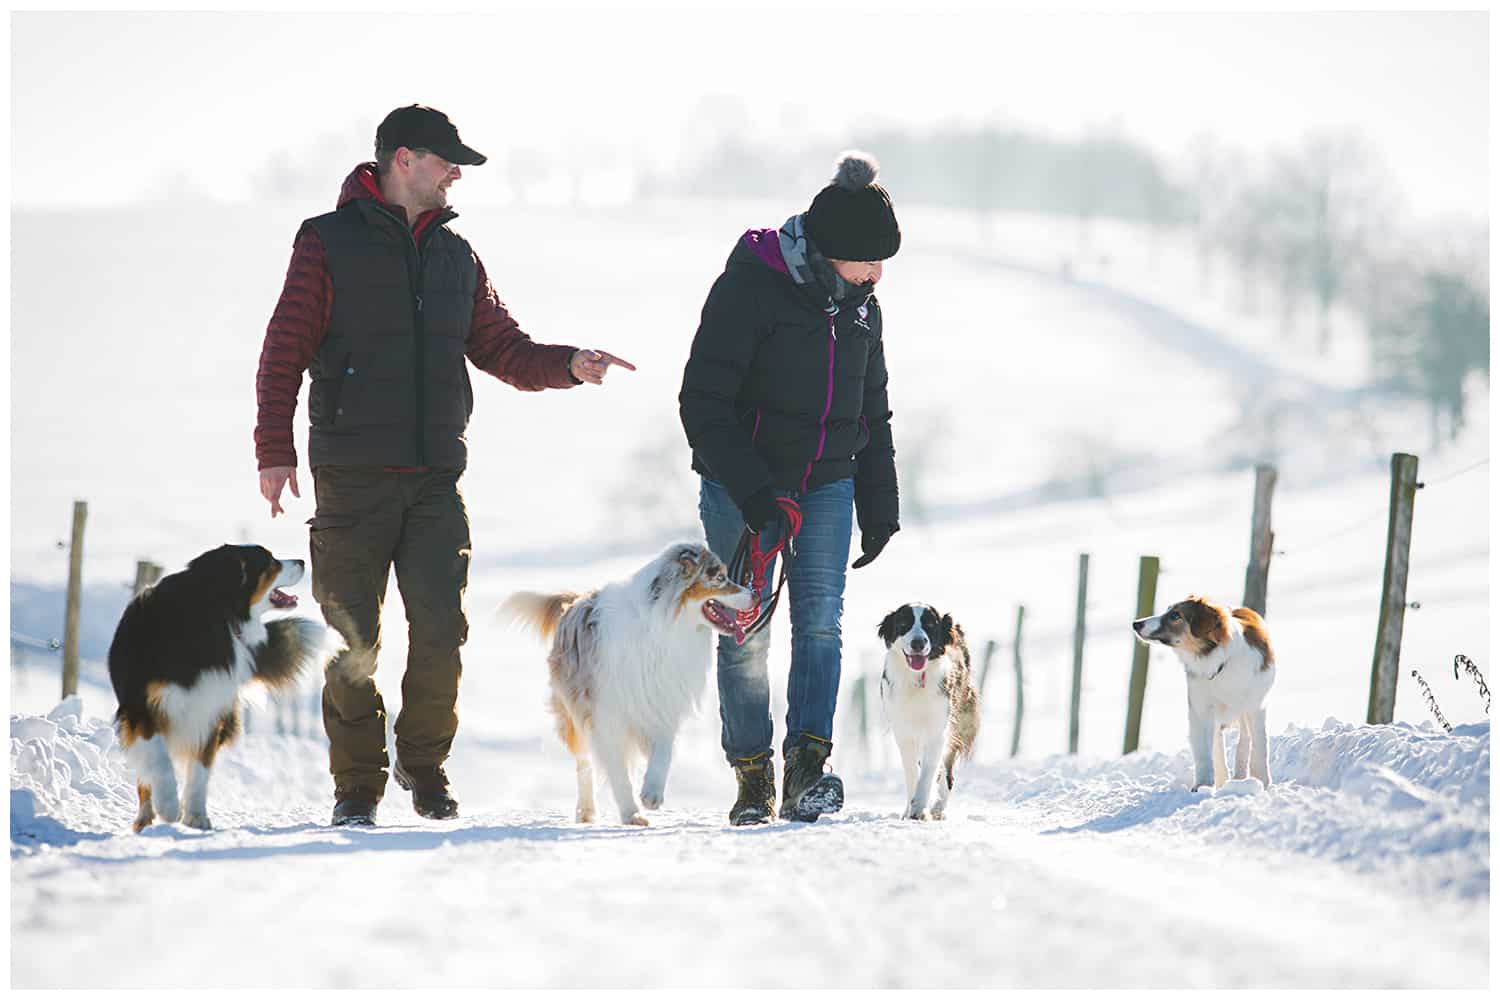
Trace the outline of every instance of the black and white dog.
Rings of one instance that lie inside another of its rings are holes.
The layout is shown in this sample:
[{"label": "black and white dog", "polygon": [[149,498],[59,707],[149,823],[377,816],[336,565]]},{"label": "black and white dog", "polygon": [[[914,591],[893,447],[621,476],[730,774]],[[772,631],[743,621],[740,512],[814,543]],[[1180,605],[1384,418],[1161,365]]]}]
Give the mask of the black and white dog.
[{"label": "black and white dog", "polygon": [[[877,632],[888,648],[881,681],[882,700],[899,748],[906,779],[907,805],[902,818],[942,820],[954,782],[954,767],[957,757],[971,758],[979,722],[979,696],[972,684],[969,653],[962,628],[950,617],[925,604],[904,604],[883,618]],[[929,813],[928,804],[936,775],[938,793]]]},{"label": "black and white dog", "polygon": [[[131,601],[118,624],[108,655],[109,674],[117,697],[116,730],[128,763],[137,776],[139,811],[132,828],[139,833],[157,817],[204,830],[211,829],[206,809],[207,784],[217,751],[238,735],[240,690],[254,680],[272,688],[290,687],[303,669],[321,661],[326,630],[322,624],[296,617],[262,622],[264,612],[294,608],[297,599],[279,588],[295,585],[305,572],[302,560],[278,560],[265,548],[252,545],[225,545],[194,558],[185,570],[166,576]],[[173,762],[186,772],[181,802]]]}]

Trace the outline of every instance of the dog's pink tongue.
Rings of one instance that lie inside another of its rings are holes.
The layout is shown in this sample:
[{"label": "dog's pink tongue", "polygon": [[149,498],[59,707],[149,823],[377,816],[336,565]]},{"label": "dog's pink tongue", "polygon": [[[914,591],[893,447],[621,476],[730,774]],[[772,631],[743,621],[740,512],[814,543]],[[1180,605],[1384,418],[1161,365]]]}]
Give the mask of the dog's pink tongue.
[{"label": "dog's pink tongue", "polygon": [[922,670],[925,666],[926,660],[926,656],[911,654],[907,654],[908,662],[911,669],[918,671]]},{"label": "dog's pink tongue", "polygon": [[277,588],[272,590],[269,596],[270,601],[273,606],[279,609],[287,609],[295,607],[299,601],[295,595],[289,594]]}]

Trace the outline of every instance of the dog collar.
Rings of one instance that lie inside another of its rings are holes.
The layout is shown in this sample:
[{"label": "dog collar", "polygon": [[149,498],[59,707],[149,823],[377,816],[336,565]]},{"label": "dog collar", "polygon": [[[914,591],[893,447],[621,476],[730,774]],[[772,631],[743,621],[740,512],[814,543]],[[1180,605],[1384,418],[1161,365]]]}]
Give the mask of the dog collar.
[{"label": "dog collar", "polygon": [[1194,673],[1191,668],[1184,664],[1185,674],[1191,679],[1211,680],[1215,678],[1224,670],[1227,665],[1227,656],[1211,674],[1205,675]]}]

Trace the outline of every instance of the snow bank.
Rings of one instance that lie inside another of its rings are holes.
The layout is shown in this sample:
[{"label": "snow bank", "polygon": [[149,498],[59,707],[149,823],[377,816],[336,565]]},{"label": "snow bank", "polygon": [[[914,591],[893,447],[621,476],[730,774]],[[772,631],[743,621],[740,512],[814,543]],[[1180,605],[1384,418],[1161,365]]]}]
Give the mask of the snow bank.
[{"label": "snow bank", "polygon": [[1376,805],[1405,808],[1444,799],[1489,809],[1489,722],[1456,727],[1451,734],[1438,731],[1429,721],[1420,727],[1405,723],[1374,726],[1350,724],[1329,717],[1318,732],[1289,727],[1287,733],[1273,741],[1273,775],[1305,785],[1342,790]]},{"label": "snow bank", "polygon": [[1262,789],[1255,779],[1233,782],[1211,793],[1190,791],[1191,753],[1135,755],[1104,761],[1068,757],[976,768],[968,788],[955,791],[955,799],[1000,801],[1025,809],[1024,817],[1048,834],[1130,834],[1181,839],[1189,836],[1218,851],[1224,847],[1331,860],[1408,890],[1482,898],[1489,894],[1489,724],[1459,726],[1449,735],[1428,725],[1357,725],[1329,719],[1320,730],[1292,727],[1272,740],[1270,789]]},{"label": "snow bank", "polygon": [[134,781],[127,769],[110,721],[85,718],[82,699],[76,696],[64,700],[44,716],[11,715],[11,837],[13,853],[46,845],[61,846],[77,843],[83,833],[126,829],[135,811]]},{"label": "snow bank", "polygon": [[[11,715],[11,838],[13,855],[111,837],[128,831],[137,809],[134,773],[127,766],[111,721],[85,716],[82,699],[76,696],[63,701],[45,715]],[[284,808],[288,800],[312,803],[320,815],[331,801],[331,782],[326,773],[327,745],[315,739],[261,734],[243,736],[218,756],[209,796],[209,816],[217,825],[232,826],[256,822],[265,817],[268,797]]]}]

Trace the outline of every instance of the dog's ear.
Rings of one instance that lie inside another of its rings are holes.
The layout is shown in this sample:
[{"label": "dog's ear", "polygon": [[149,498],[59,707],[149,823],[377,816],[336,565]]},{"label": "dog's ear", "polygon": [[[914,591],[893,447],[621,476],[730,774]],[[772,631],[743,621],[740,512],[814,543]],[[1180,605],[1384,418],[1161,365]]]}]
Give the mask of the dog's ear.
[{"label": "dog's ear", "polygon": [[897,609],[886,616],[881,622],[877,630],[878,636],[889,646],[894,643],[901,633],[896,623],[902,609]]},{"label": "dog's ear", "polygon": [[263,547],[259,546],[238,546],[237,551],[244,575],[244,582],[253,589],[276,561],[271,552]]},{"label": "dog's ear", "polygon": [[1228,633],[1224,623],[1224,613],[1218,606],[1204,598],[1193,596],[1184,602],[1181,609],[1189,627],[1190,633],[1196,638],[1212,644],[1220,644],[1228,641]]},{"label": "dog's ear", "polygon": [[685,547],[679,551],[677,558],[678,565],[682,575],[686,579],[695,576],[699,571],[703,563],[702,554],[697,548]]},{"label": "dog's ear", "polygon": [[953,617],[949,614],[945,614],[941,617],[940,624],[940,629],[944,635],[946,644],[953,641],[959,633],[958,629],[954,622]]}]

